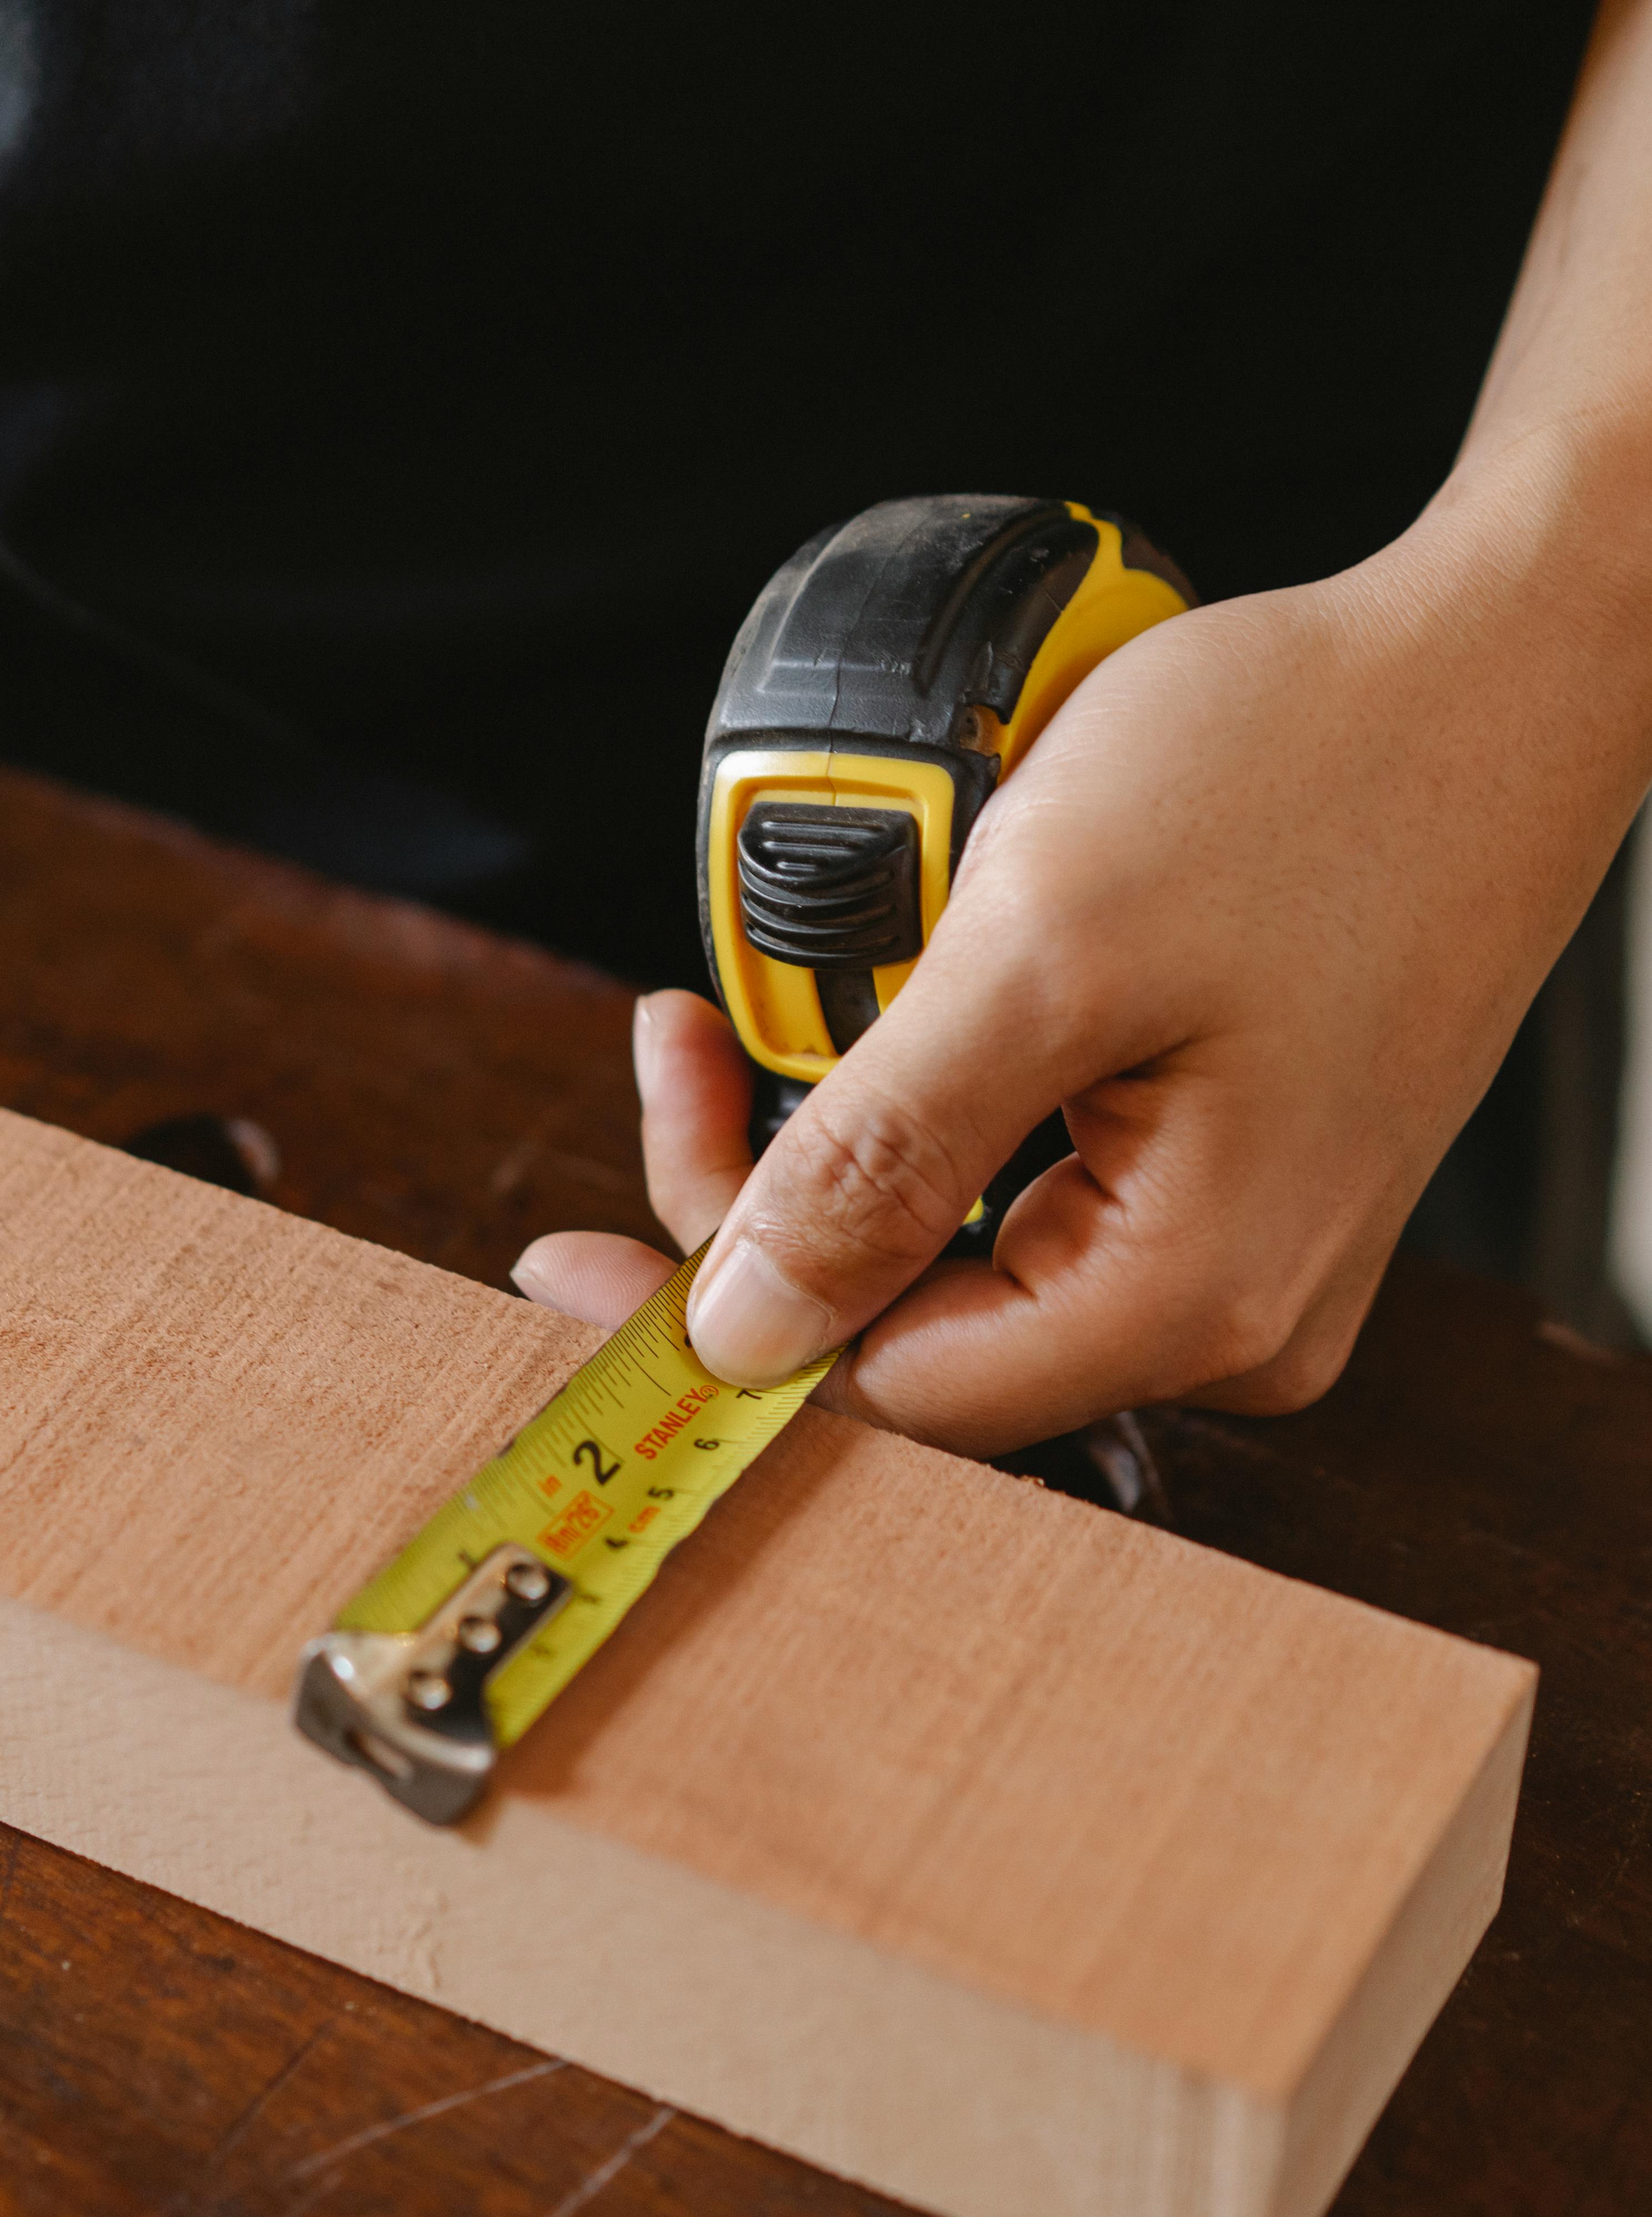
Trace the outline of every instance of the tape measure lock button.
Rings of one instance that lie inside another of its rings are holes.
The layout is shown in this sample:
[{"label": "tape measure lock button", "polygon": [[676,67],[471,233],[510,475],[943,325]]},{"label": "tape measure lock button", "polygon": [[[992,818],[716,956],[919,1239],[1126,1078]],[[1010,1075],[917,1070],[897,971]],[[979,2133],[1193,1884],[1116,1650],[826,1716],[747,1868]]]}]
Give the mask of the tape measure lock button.
[{"label": "tape measure lock button", "polygon": [[906,810],[820,806],[801,801],[758,801],[746,812],[737,843],[740,909],[751,944],[774,960],[807,968],[865,969],[912,959],[922,949],[917,821]]}]

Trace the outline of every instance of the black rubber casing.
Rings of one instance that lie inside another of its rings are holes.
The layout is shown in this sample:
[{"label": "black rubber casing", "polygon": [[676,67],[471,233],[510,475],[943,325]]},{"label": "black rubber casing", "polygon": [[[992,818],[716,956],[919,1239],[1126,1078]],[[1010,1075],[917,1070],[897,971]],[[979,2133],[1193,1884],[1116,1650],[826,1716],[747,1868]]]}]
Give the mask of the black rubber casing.
[{"label": "black rubber casing", "polygon": [[[733,645],[707,728],[698,812],[697,851],[701,926],[712,978],[721,997],[709,912],[708,836],[716,770],[727,753],[748,749],[882,754],[940,765],[954,782],[949,879],[999,771],[980,709],[1007,724],[1035,658],[1092,564],[1099,538],[1093,522],[1074,516],[1061,500],[962,494],[889,501],[815,535],[774,575],[756,602]],[[753,1143],[764,1145],[807,1089],[764,1074],[753,1120]],[[1123,533],[1127,565],[1155,571],[1192,599],[1181,577],[1123,518],[1104,516]],[[817,972],[838,1005],[852,984],[839,965],[837,977]],[[861,1000],[875,1010],[868,971]]]}]

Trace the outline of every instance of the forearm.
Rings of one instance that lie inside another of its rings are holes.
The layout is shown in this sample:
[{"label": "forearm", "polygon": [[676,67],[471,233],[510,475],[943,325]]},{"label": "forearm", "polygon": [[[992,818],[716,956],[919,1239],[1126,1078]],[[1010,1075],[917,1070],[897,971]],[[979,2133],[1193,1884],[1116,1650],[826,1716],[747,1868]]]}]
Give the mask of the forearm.
[{"label": "forearm", "polygon": [[[1598,22],[1519,281],[1457,462],[1429,509],[1395,544],[1326,589],[1331,604],[1376,643],[1377,682],[1393,687],[1393,653],[1439,723],[1439,806],[1450,813],[1469,899],[1507,908],[1507,930],[1527,945],[1530,991],[1575,926],[1652,778],[1652,0],[1607,0]],[[1391,712],[1404,720],[1405,703],[1389,692]]]},{"label": "forearm", "polygon": [[[1652,537],[1652,522],[1625,512],[1652,471],[1652,0],[1604,0],[1522,270],[1460,459],[1459,472],[1485,467],[1532,439],[1569,447],[1587,483],[1618,470],[1615,520]],[[1594,483],[1597,497],[1610,497],[1609,484]]]},{"label": "forearm", "polygon": [[1457,466],[1406,547],[1426,563],[1461,543],[1471,547],[1482,590],[1469,627],[1484,625],[1514,695],[1505,730],[1542,721],[1578,784],[1571,800],[1599,834],[1576,843],[1586,880],[1599,874],[1652,775],[1652,0],[1605,0],[1518,283]]}]

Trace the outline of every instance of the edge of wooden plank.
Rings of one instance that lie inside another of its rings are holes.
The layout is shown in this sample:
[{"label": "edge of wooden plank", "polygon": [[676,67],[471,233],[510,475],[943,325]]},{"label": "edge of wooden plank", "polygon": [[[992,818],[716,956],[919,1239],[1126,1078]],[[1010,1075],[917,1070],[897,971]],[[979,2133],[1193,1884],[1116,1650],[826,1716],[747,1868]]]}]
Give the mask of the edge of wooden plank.
[{"label": "edge of wooden plank", "polygon": [[1431,2028],[1500,1905],[1538,1682],[1536,1666],[1530,1666],[1524,1694],[1513,1703],[1506,1728],[1454,1814],[1290,2103],[1273,2217],[1318,2217],[1346,2175],[1421,2041],[1417,2027]]},{"label": "edge of wooden plank", "polygon": [[[0,1774],[0,1817],[43,1838],[895,2196],[963,2217],[1265,2217],[1285,2145],[1283,2113],[1253,2097],[996,1999],[878,1948],[506,1796],[486,1836],[486,1875],[473,1835],[423,1828],[350,1775],[318,1762],[275,1702],[223,1686],[15,1602],[0,1602],[0,1654],[11,1716]],[[328,1862],[332,1883],[294,1890],[286,1878],[294,1860]],[[548,1976],[533,1990],[520,1976],[523,1946],[543,1948]],[[87,1765],[97,1767],[102,1791],[90,1805],[83,1790]]]},{"label": "edge of wooden plank", "polygon": [[[1247,2067],[1248,2048],[1172,2061],[1148,2023],[1080,2022],[960,1973],[960,1965],[831,1920],[814,1900],[741,1887],[714,1863],[667,1855],[671,1839],[607,1825],[578,1806],[508,1794],[461,1844],[411,1843],[407,1820],[293,1742],[275,1700],[208,1683],[176,1659],[145,1661],[103,1633],[25,1613],[6,1618],[17,1685],[34,1685],[39,1704],[19,1777],[0,1782],[26,1803],[2,1813],[79,1851],[526,2038],[551,2045],[838,2171],[965,2217],[1005,2217],[1032,2199],[1060,2217],[1183,2217],[1183,2213],[1299,2217],[1333,2186],[1420,2036],[1495,1907],[1534,1674],[1528,1664],[1390,1619],[1388,1637],[1473,1658],[1484,1687],[1464,1802],[1460,1769],[1435,1833],[1408,1850],[1376,1926],[1344,1957],[1316,2017],[1263,2074]],[[180,1181],[39,1127],[20,1127],[34,1154],[101,1164],[134,1184],[188,1190],[190,1217],[261,1226],[282,1248],[328,1252],[343,1270],[355,1241]],[[554,1337],[559,1326],[467,1283],[368,1249],[372,1275],[430,1281],[448,1304]],[[293,1888],[293,1862],[321,1851],[335,1870],[362,1865],[356,1889],[379,1960],[339,1928],[331,1887]],[[523,1996],[524,1944],[571,1965],[567,1985]],[[171,1588],[152,1630],[188,1633],[189,1576]],[[418,1905],[424,1940],[400,1927],[400,1905]],[[142,1810],[142,1862],[123,1844]],[[1364,1615],[1359,1605],[1319,1596],[1316,1608]],[[1108,1534],[1119,1548],[1147,1544],[1130,1527]],[[611,2023],[603,2010],[613,1978],[624,2001]],[[638,1899],[662,1904],[662,1916],[637,1918]],[[491,1851],[486,1882],[474,1854],[484,1838]],[[87,1761],[96,1763],[100,1794],[87,1794]],[[1230,1564],[1224,1576],[1273,1581]],[[498,1880],[514,1890],[504,1924]],[[396,1920],[393,1946],[373,1919]],[[289,1851],[271,1863],[271,1831]],[[189,1577],[212,1576],[210,1550]],[[1296,1802],[1274,1813],[1288,1831]]]}]

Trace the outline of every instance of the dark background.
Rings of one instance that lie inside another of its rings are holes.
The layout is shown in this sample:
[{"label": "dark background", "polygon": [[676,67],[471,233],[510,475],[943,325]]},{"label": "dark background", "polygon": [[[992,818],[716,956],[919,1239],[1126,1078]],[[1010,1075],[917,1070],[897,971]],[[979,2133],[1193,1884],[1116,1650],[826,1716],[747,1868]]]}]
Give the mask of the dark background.
[{"label": "dark background", "polygon": [[[690,830],[701,732],[727,642],[769,571],[823,522],[901,492],[964,489],[1065,494],[1132,513],[1213,598],[1307,579],[1356,561],[1405,527],[1448,470],[1520,259],[1592,10],[1585,4],[1101,5],[570,8],[321,0],[0,0],[0,747],[11,760],[180,813],[212,831],[529,935],[644,982],[701,985]],[[1540,1014],[1418,1231],[1428,1243],[1508,1275],[1533,1275],[1553,1115]]]}]

